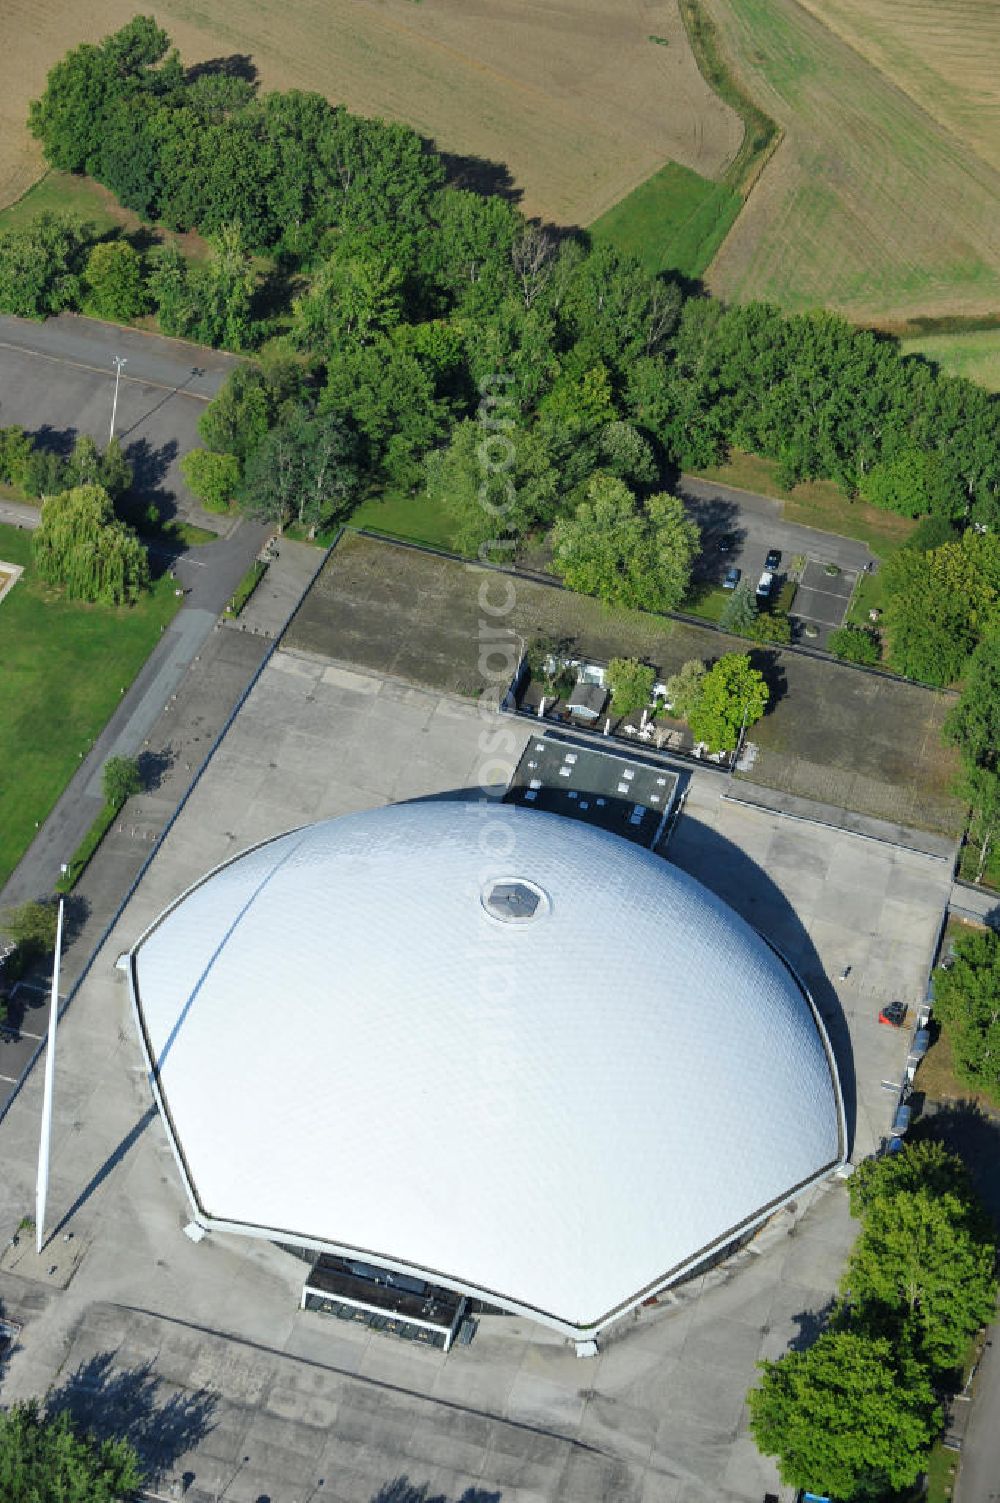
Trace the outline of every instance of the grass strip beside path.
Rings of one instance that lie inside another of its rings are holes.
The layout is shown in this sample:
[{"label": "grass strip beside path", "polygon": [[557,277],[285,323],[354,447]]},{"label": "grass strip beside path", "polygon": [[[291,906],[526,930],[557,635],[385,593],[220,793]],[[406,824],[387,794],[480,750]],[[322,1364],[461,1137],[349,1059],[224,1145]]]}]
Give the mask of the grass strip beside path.
[{"label": "grass strip beside path", "polygon": [[71,602],[39,580],[33,566],[30,533],[0,524],[0,558],[24,565],[24,574],[0,605],[0,887],[4,884],[99,734],[179,607],[172,581],[165,574],[132,609]]}]

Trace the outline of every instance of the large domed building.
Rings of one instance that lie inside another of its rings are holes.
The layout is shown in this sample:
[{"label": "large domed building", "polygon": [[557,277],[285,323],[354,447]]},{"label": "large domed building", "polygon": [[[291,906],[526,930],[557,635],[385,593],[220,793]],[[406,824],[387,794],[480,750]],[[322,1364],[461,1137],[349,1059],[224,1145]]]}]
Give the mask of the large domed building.
[{"label": "large domed building", "polygon": [[600,829],[533,810],[444,799],[393,806],[318,823],[271,840],[218,867],[176,901],[139,940],[129,956],[132,995],[150,1075],[198,1224],[328,1254],[346,1269],[382,1270],[404,1288],[436,1287],[532,1317],[581,1342],[713,1256],[846,1159],[845,1123],[836,1067],[825,1030],[809,997],[785,961],[727,906],[665,860]]}]

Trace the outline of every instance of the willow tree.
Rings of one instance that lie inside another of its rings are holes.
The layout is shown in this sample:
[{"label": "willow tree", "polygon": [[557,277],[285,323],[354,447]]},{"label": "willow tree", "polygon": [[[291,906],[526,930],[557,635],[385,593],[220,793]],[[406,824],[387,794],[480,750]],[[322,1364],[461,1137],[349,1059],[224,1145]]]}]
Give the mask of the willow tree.
[{"label": "willow tree", "polygon": [[40,576],[49,583],[63,587],[69,598],[114,605],[133,604],[149,583],[148,555],[135,533],[115,516],[111,499],[101,485],[81,485],[43,501],[41,524],[34,535],[34,559]]}]

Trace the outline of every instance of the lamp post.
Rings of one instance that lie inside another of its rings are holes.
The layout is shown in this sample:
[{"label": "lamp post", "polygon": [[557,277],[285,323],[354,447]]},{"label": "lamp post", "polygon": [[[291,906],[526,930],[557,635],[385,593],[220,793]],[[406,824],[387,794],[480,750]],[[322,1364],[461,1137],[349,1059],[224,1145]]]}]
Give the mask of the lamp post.
[{"label": "lamp post", "polygon": [[127,358],[116,355],[112,357],[116,368],[116,376],[111,420],[109,436],[109,443],[113,440],[114,434],[119,387],[119,383],[123,368],[127,363]]},{"label": "lamp post", "polygon": [[[58,904],[57,927],[53,967],[43,1089],[43,1101],[36,1186],[36,1253],[41,1254],[45,1239],[44,1233],[49,1170],[54,1081],[56,1038],[59,1004],[59,979],[64,917],[64,897],[60,895]],[[69,867],[63,863],[60,868],[61,876],[65,878]]]}]

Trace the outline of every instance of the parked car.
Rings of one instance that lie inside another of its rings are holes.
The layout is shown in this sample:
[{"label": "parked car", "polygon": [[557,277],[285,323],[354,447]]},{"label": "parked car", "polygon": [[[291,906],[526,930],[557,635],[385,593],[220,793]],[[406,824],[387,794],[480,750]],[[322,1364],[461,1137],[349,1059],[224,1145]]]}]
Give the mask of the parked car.
[{"label": "parked car", "polygon": [[880,1024],[897,1028],[902,1027],[907,1015],[907,1004],[901,1001],[894,1001],[887,1004],[879,1011],[878,1020]]},{"label": "parked car", "polygon": [[741,575],[740,567],[732,566],[727,572],[723,581],[723,588],[727,590],[734,590],[739,582]]},{"label": "parked car", "polygon": [[912,1113],[912,1108],[907,1104],[903,1103],[898,1106],[891,1129],[891,1136],[898,1139],[904,1137],[910,1125]]},{"label": "parked car", "polygon": [[770,596],[774,582],[774,574],[766,568],[761,575],[756,588],[756,594],[758,598],[765,599]]},{"label": "parked car", "polygon": [[918,1063],[927,1053],[930,1042],[930,1036],[928,1028],[920,1028],[914,1035],[910,1048],[908,1059]]},{"label": "parked car", "polygon": [[768,550],[765,561],[765,569],[769,571],[775,571],[780,566],[782,555],[781,550],[776,548],[772,548]]}]

